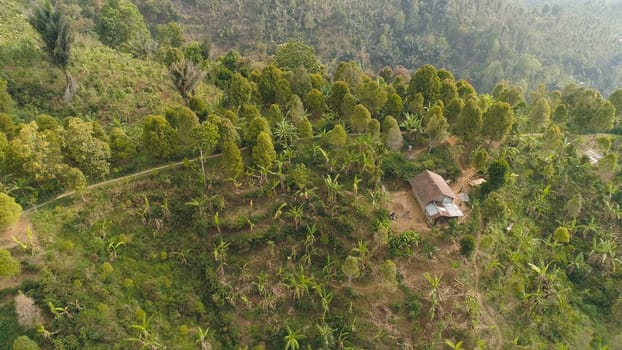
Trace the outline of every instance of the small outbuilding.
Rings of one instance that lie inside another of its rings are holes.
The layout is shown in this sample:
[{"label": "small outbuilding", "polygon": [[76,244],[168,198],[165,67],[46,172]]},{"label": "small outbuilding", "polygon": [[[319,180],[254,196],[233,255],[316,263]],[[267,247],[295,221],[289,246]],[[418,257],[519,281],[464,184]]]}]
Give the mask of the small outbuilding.
[{"label": "small outbuilding", "polygon": [[444,218],[456,218],[464,216],[463,212],[460,209],[454,202],[456,196],[442,176],[431,171],[427,170],[412,178],[409,182],[416,200],[430,225],[433,225]]}]

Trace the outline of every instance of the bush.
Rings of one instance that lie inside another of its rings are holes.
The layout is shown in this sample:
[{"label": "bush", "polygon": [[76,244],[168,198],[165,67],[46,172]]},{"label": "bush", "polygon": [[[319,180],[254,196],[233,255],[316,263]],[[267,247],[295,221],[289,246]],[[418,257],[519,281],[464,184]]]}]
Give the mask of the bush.
[{"label": "bush", "polygon": [[465,235],[460,241],[460,251],[463,256],[467,257],[467,258],[471,256],[475,248],[475,238],[471,235]]},{"label": "bush", "polygon": [[413,231],[405,231],[398,235],[390,234],[389,237],[389,251],[392,256],[408,257],[412,256],[413,252],[413,248],[417,247],[420,241],[420,236],[417,232]]}]

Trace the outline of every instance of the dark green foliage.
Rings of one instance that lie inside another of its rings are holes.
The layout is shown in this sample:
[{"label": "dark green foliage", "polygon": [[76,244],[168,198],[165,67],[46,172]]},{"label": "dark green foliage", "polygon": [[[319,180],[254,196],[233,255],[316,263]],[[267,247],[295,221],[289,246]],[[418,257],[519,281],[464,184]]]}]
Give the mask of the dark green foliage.
[{"label": "dark green foliage", "polygon": [[335,81],[332,86],[330,93],[327,100],[328,104],[332,110],[337,112],[341,112],[343,102],[345,95],[350,93],[349,87],[347,83],[343,81]]},{"label": "dark green foliage", "polygon": [[469,258],[472,254],[475,248],[476,243],[475,238],[471,235],[465,235],[464,237],[460,239],[460,252],[464,257]]},{"label": "dark green foliage", "polygon": [[487,181],[482,187],[482,191],[485,193],[489,193],[497,190],[507,183],[510,177],[510,168],[508,163],[504,158],[499,158],[489,164],[487,172]]},{"label": "dark green foliage", "polygon": [[39,34],[45,46],[45,50],[53,65],[65,70],[69,64],[71,55],[71,48],[74,38],[73,32],[70,26],[68,19],[60,9],[58,4],[52,5],[48,0],[34,9],[33,15],[30,19],[31,24]]},{"label": "dark green foliage", "polygon": [[417,247],[421,240],[420,235],[415,231],[405,231],[399,234],[389,234],[389,252],[392,256],[403,257],[408,257],[412,256],[414,252],[413,250]]}]

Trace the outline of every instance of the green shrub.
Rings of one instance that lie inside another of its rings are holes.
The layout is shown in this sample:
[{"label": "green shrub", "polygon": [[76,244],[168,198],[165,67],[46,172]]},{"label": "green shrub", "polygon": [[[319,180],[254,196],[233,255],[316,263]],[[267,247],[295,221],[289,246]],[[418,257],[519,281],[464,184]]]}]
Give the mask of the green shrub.
[{"label": "green shrub", "polygon": [[420,236],[417,232],[413,231],[405,231],[398,235],[390,234],[389,237],[389,251],[392,256],[408,257],[412,256],[414,247],[417,247],[420,241]]},{"label": "green shrub", "polygon": [[475,243],[476,245],[475,238],[471,235],[465,235],[460,241],[460,251],[462,255],[466,257],[470,257],[473,252],[475,248]]}]

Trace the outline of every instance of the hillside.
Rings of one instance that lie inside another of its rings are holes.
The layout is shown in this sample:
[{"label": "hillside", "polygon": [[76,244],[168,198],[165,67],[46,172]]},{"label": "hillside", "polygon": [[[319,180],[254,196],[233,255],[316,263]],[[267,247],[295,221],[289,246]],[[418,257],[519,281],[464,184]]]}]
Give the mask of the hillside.
[{"label": "hillside", "polygon": [[[285,24],[296,34],[300,29],[287,5],[257,3],[274,41],[257,29],[248,32],[247,3],[240,0],[232,31],[206,41],[201,25],[217,25],[217,20],[230,20],[230,3],[192,3],[187,3],[110,1],[96,4],[66,2],[56,7],[0,0],[0,97],[0,349],[578,349],[613,349],[620,344],[622,299],[619,245],[622,215],[621,136],[622,89],[609,86],[606,95],[584,84],[534,85],[541,71],[509,51],[501,50],[512,67],[532,67],[528,91],[522,82],[498,82],[499,76],[452,66],[423,45],[418,51],[436,64],[423,65],[416,54],[406,72],[398,55],[389,57],[377,74],[344,54],[363,32],[381,16],[371,2],[298,3],[320,12],[307,25],[323,19],[343,22],[341,35],[328,35],[331,25],[318,25],[305,41],[285,41]],[[428,5],[442,13],[461,6],[486,15],[464,18],[465,28],[488,28],[496,2],[420,2],[418,22],[404,21],[433,31],[442,21]],[[464,216],[426,218],[414,195],[409,180],[427,170],[437,173],[442,196],[425,204],[431,214],[458,207]],[[542,21],[565,22],[564,13],[575,5],[558,2],[560,8],[537,9]],[[490,93],[483,93],[464,78],[488,82]],[[248,40],[265,51],[252,47],[227,50]],[[602,2],[601,9],[617,9],[614,3]],[[388,14],[397,4],[382,2]],[[519,6],[496,9],[520,13]]]}]

